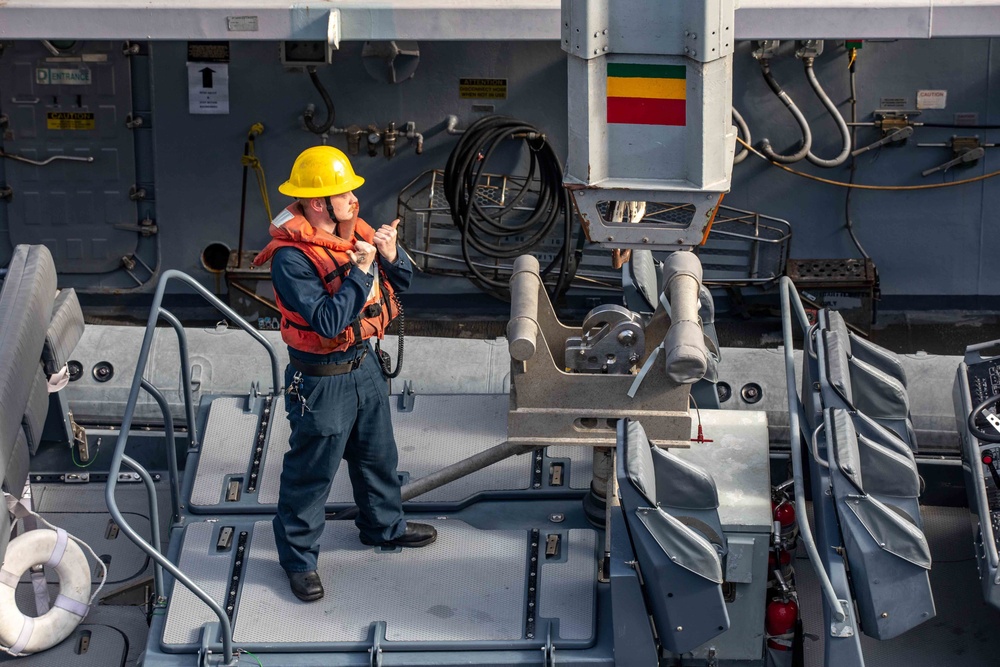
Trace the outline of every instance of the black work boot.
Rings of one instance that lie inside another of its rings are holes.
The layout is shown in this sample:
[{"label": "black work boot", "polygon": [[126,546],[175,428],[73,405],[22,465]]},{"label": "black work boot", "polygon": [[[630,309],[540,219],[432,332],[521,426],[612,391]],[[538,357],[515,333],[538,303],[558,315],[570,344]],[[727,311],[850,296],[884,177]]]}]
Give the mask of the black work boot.
[{"label": "black work boot", "polygon": [[321,599],[324,595],[324,591],[322,583],[317,571],[314,570],[305,572],[286,572],[293,594],[299,599],[307,602]]},{"label": "black work boot", "polygon": [[427,524],[408,522],[404,533],[395,539],[378,543],[370,541],[363,535],[360,536],[360,541],[364,544],[370,546],[393,547],[422,547],[433,543],[437,537],[437,532],[434,527]]}]

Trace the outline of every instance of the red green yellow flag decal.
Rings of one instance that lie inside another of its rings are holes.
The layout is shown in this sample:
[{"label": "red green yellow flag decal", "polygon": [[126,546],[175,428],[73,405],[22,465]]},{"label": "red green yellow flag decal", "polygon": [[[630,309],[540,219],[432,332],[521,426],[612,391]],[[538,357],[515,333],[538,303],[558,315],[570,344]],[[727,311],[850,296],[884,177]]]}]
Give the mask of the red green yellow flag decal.
[{"label": "red green yellow flag decal", "polygon": [[676,126],[686,126],[686,67],[682,65],[669,65],[609,63],[607,67],[607,123]]}]

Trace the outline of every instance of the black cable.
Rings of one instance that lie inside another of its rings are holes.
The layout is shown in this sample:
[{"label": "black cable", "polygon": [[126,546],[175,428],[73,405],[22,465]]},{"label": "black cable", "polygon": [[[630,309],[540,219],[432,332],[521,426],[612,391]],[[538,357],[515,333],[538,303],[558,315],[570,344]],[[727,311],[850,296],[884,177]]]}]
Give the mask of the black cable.
[{"label": "black cable", "polygon": [[391,379],[398,377],[401,372],[403,364],[405,325],[405,317],[402,305],[396,294],[392,293],[392,299],[398,311],[397,319],[399,323],[398,330],[397,366],[394,372],[391,368],[391,359],[378,347],[378,357],[382,372],[386,378]]},{"label": "black cable", "polygon": [[335,110],[333,102],[330,96],[317,75],[316,67],[308,67],[307,70],[313,84],[321,96],[327,111],[326,121],[321,125],[318,126],[313,123],[314,110],[307,108],[303,117],[306,127],[312,132],[318,135],[324,134],[333,126],[335,118]]},{"label": "black cable", "polygon": [[[568,193],[562,185],[563,170],[561,162],[544,136],[537,128],[516,119],[499,116],[487,116],[474,123],[462,135],[448,159],[444,173],[445,193],[454,222],[461,235],[462,256],[470,272],[469,278],[488,294],[509,301],[508,281],[485,274],[473,260],[472,251],[492,260],[512,259],[528,253],[545,241],[560,220],[563,224],[563,241],[561,249],[541,273],[546,276],[559,265],[559,273],[553,292],[557,297],[568,289],[576,270],[578,252],[571,251],[573,232],[573,215]],[[504,141],[518,138],[523,141],[529,152],[528,172],[520,186],[500,209],[488,210],[476,196],[491,156]],[[528,195],[535,193],[530,187],[537,182],[537,199],[528,211],[514,211],[519,206],[528,206]]]}]

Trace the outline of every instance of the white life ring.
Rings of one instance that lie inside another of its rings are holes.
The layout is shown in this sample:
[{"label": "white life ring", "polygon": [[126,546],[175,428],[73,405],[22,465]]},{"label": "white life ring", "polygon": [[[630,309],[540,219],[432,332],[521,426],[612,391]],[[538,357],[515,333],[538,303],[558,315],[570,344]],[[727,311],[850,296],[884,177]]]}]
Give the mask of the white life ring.
[{"label": "white life ring", "polygon": [[[61,529],[39,528],[25,532],[9,543],[0,574],[0,643],[12,654],[31,654],[50,648],[68,637],[86,615],[89,609],[91,579],[89,563],[80,547]],[[15,589],[23,573],[39,563],[56,569],[60,582],[60,592],[49,611],[36,618],[25,616],[18,608],[15,601]]]}]

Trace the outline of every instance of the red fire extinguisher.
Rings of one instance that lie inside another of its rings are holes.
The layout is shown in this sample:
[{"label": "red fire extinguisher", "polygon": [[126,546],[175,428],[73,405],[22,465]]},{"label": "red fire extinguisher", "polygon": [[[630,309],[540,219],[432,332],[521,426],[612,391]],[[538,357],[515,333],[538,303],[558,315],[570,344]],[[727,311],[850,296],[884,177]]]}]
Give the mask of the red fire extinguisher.
[{"label": "red fire extinguisher", "polygon": [[769,648],[782,651],[790,651],[792,647],[795,626],[798,618],[798,604],[792,596],[774,597],[767,605],[765,617],[765,629],[767,636],[767,644]]}]

